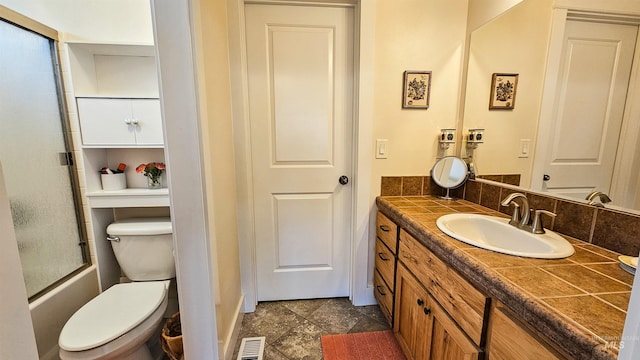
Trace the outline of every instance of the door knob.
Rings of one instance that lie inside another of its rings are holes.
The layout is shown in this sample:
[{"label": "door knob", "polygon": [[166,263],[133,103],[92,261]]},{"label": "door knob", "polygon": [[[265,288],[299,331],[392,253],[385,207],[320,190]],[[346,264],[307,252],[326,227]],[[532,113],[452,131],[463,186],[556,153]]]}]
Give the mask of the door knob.
[{"label": "door knob", "polygon": [[349,178],[345,175],[339,177],[339,180],[338,180],[341,185],[345,185],[349,182]]},{"label": "door knob", "polygon": [[543,181],[548,181],[550,180],[550,176],[548,174],[544,174],[543,177]]}]

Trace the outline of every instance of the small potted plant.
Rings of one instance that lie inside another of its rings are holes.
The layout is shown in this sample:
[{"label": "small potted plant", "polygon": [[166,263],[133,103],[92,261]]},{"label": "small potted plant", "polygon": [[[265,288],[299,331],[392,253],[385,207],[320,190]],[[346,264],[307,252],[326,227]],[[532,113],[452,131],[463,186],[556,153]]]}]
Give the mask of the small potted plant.
[{"label": "small potted plant", "polygon": [[166,168],[165,164],[161,162],[151,162],[146,164],[140,164],[136,169],[136,173],[144,173],[144,176],[146,176],[148,181],[148,188],[153,189],[157,189],[162,187],[161,180],[161,176]]}]

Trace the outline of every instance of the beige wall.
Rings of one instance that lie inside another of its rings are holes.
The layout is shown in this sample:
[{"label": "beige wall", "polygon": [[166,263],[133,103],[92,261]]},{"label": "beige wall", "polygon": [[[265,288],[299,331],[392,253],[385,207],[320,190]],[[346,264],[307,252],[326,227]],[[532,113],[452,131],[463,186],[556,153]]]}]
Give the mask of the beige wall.
[{"label": "beige wall", "polygon": [[[456,127],[459,90],[467,17],[467,0],[438,1],[406,0],[402,1],[378,1],[376,7],[373,131],[371,146],[375,147],[376,139],[389,139],[389,159],[375,159],[372,164],[371,181],[372,197],[379,194],[381,176],[404,175],[426,175],[436,160],[438,148],[437,137],[441,128]],[[402,109],[402,80],[404,70],[421,70],[432,71],[430,109]]]},{"label": "beige wall", "polygon": [[508,9],[523,1],[524,0],[475,0],[469,2],[467,25],[467,30],[470,32],[480,27]]},{"label": "beige wall", "polygon": [[242,300],[237,229],[237,197],[233,145],[231,101],[229,69],[229,51],[226,0],[216,0],[214,1],[195,1],[197,18],[195,26],[196,48],[199,79],[201,110],[205,152],[204,161],[210,165],[205,169],[208,200],[207,204],[211,237],[215,242],[212,246],[212,266],[217,269],[217,287],[216,311],[218,336],[221,342],[220,352],[233,351],[229,342],[236,323]]},{"label": "beige wall", "polygon": [[0,0],[0,4],[51,27],[61,32],[61,41],[80,41],[143,44],[153,44],[153,36],[149,0],[85,0],[81,1],[75,0]]},{"label": "beige wall", "polygon": [[[469,61],[464,117],[464,129],[475,128],[484,128],[486,142],[478,147],[474,156],[479,174],[522,174],[522,186],[529,186],[533,156],[519,159],[520,139],[530,139],[530,150],[533,154],[540,110],[552,16],[552,0],[526,0],[472,33],[470,46]],[[519,77],[514,110],[488,110],[491,79],[493,73],[518,73]]]}]

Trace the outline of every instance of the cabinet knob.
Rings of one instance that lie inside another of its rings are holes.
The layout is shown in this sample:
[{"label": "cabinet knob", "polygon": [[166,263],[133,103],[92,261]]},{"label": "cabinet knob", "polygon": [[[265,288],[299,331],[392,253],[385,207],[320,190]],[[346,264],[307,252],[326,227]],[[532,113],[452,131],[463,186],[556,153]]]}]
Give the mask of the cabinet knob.
[{"label": "cabinet knob", "polygon": [[429,315],[431,312],[432,311],[428,308],[423,308],[423,311],[425,315]]},{"label": "cabinet knob", "polygon": [[417,305],[421,306],[424,305],[424,301],[422,299],[418,298],[417,301]]},{"label": "cabinet knob", "polygon": [[384,261],[388,261],[390,259],[383,256],[384,254],[383,252],[379,252],[378,255],[379,258]]},{"label": "cabinet knob", "polygon": [[384,225],[380,225],[379,228],[384,232],[389,232],[390,230],[390,228],[388,226]]},{"label": "cabinet knob", "polygon": [[386,296],[386,293],[383,291],[381,286],[377,285],[376,288],[379,294],[383,296]]},{"label": "cabinet knob", "polygon": [[131,125],[131,119],[127,118],[125,118],[124,121],[125,124],[130,125]]},{"label": "cabinet knob", "polygon": [[136,118],[134,118],[130,120],[131,122],[131,124],[136,125],[140,124],[139,123],[139,120]]}]

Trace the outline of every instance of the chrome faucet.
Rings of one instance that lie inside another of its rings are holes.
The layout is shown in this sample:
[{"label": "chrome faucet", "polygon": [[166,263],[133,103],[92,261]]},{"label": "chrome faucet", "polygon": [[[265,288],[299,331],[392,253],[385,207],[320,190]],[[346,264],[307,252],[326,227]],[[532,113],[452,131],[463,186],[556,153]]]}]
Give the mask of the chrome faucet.
[{"label": "chrome faucet", "polygon": [[[588,205],[593,205],[597,207],[604,207],[604,204],[612,201],[607,194],[604,193],[599,191],[594,191],[587,195],[588,196],[584,199],[588,200]],[[596,202],[596,198],[599,198],[600,202]]]},{"label": "chrome faucet", "polygon": [[[534,211],[533,219],[531,219],[529,202],[525,195],[521,193],[512,193],[500,203],[504,206],[514,205],[514,211],[511,219],[508,223],[514,226],[526,231],[537,234],[541,234],[545,233],[541,217],[542,213],[551,217],[556,217],[555,213],[546,210],[540,209]],[[522,200],[522,206],[515,202],[518,198]]]}]

